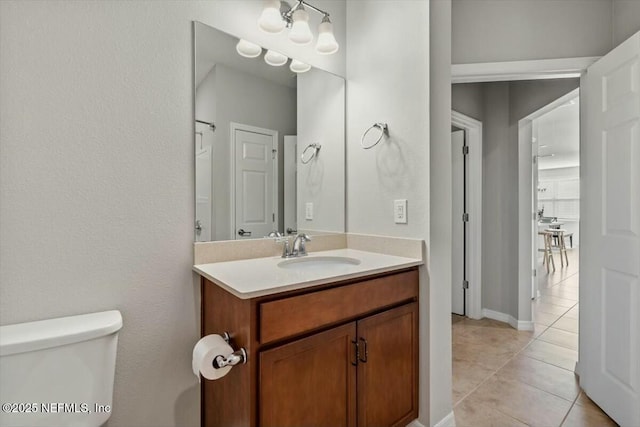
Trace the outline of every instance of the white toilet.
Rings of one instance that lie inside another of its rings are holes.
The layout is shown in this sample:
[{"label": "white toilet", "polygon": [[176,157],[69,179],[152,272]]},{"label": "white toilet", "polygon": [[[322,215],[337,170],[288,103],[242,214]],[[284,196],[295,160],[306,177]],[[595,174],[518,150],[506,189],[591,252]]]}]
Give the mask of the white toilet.
[{"label": "white toilet", "polygon": [[105,423],[111,415],[118,333],[122,326],[122,316],[118,310],[3,326],[0,326],[0,402],[2,406],[0,413],[0,426],[6,427],[13,426],[75,426],[98,427]]}]

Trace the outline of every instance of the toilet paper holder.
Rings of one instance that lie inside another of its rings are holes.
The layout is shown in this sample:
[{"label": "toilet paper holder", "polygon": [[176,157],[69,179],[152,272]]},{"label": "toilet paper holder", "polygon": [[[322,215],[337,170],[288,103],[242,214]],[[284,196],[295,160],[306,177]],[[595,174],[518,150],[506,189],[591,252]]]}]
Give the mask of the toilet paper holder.
[{"label": "toilet paper holder", "polygon": [[[241,363],[246,365],[247,359],[247,353],[244,347],[240,349],[227,356],[218,355],[213,359],[212,364],[215,369],[223,368],[227,366],[234,366]],[[227,332],[225,332],[221,335],[227,344],[230,344],[230,334]]]}]

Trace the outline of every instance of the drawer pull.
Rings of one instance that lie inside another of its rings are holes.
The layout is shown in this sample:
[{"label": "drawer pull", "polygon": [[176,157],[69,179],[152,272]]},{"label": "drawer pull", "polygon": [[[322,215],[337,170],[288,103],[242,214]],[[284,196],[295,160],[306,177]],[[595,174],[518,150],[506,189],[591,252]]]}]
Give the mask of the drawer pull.
[{"label": "drawer pull", "polygon": [[[368,357],[368,351],[367,344],[367,340],[361,337],[358,339],[364,344],[363,348],[363,352],[361,353],[358,354],[358,360],[363,363],[367,363]],[[363,353],[364,355],[364,359],[360,357],[362,354]]]}]

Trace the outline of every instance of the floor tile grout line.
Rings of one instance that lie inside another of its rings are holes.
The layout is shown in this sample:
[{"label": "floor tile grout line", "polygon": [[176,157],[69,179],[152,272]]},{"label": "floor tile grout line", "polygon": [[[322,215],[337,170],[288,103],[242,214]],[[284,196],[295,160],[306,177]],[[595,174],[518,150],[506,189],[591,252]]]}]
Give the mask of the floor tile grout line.
[{"label": "floor tile grout line", "polygon": [[[517,379],[513,379],[513,381],[516,381],[527,385],[538,390],[551,395],[559,398],[567,402],[572,402],[576,400],[569,399],[565,397],[550,391],[541,388],[536,385],[528,383],[528,382]],[[540,360],[531,358],[532,359],[546,364],[552,366],[562,369],[565,369]],[[577,393],[576,398],[579,396],[580,392]],[[523,357],[527,357],[529,356],[523,355]],[[571,371],[566,370],[570,373]]]},{"label": "floor tile grout line", "polygon": [[[531,424],[528,423],[523,420],[512,415],[508,414],[500,409],[492,406],[490,406],[483,402],[482,405],[483,406],[500,413],[508,418],[515,420],[528,427],[531,427]],[[465,400],[467,396],[466,396],[453,406],[455,407],[454,408],[460,404]]]},{"label": "floor tile grout line", "polygon": [[[454,405],[454,409],[485,383],[493,377],[498,377],[498,373],[507,365],[519,355],[538,338],[532,338],[530,342],[523,346],[523,348],[518,351],[494,372],[483,380],[475,387],[467,393]],[[523,381],[514,378],[514,381],[527,385],[540,391],[571,403],[571,400],[567,399]],[[491,406],[490,408],[499,412],[526,425],[530,425],[523,420],[506,413],[497,408]],[[561,369],[566,369],[537,359],[531,358],[532,359],[557,367]],[[571,406],[570,405],[569,412],[571,409],[580,392],[579,391]],[[528,357],[524,353],[523,357]],[[562,421],[560,427],[564,421],[564,417]],[[568,411],[565,415],[565,419],[568,413]],[[568,370],[566,371],[573,372]]]},{"label": "floor tile grout line", "polygon": [[581,392],[580,391],[574,400],[573,400],[572,404],[560,423],[559,427],[562,427],[568,417],[569,414],[576,404]]},{"label": "floor tile grout line", "polygon": [[[530,346],[537,341],[574,351],[573,349],[539,338],[559,321],[563,318],[568,319],[565,315],[579,304],[579,294],[576,300],[574,304],[569,307],[557,306],[564,308],[564,312],[560,315],[549,325],[544,325],[540,324],[543,328],[542,332],[536,336],[532,335],[530,340],[517,351],[495,370],[491,369],[491,373],[473,388],[462,396],[454,405],[454,409],[470,397],[477,390],[493,378],[498,379],[503,379],[499,373],[503,369],[517,357],[521,355],[528,358],[562,369],[575,375],[574,371],[543,360],[540,360],[523,353]],[[565,422],[569,414],[575,405],[580,393],[580,389],[573,401],[567,398],[545,390],[527,382],[517,379],[512,380],[523,384],[550,395],[571,403],[568,410],[559,425],[560,427]],[[544,289],[551,289],[557,286],[562,286],[563,283],[578,274],[579,270],[563,278],[558,282]],[[499,409],[482,403],[489,408],[529,426],[525,421],[506,413]],[[542,294],[551,297],[573,301],[573,299],[551,294]],[[553,328],[569,333],[579,333],[558,328]],[[545,313],[555,317],[558,314],[549,313]],[[556,304],[547,303],[551,305]],[[476,363],[470,362],[480,366]]]},{"label": "floor tile grout line", "polygon": [[509,359],[490,375],[482,381],[475,387],[461,398],[458,404],[460,403],[476,390],[488,380],[492,377],[497,375],[497,372],[503,368],[514,359],[536,339],[535,337],[531,337],[533,338],[519,350],[515,353]]}]

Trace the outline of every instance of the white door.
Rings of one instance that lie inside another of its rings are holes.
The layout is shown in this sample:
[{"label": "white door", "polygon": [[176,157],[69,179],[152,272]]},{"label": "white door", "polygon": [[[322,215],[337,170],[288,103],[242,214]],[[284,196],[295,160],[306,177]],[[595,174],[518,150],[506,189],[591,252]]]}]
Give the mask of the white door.
[{"label": "white door", "polygon": [[238,125],[233,128],[234,153],[235,161],[235,226],[234,234],[236,239],[257,238],[265,237],[272,231],[277,229],[276,209],[277,191],[275,191],[276,175],[274,170],[277,138],[273,133],[265,133],[238,128],[243,125]]},{"label": "white door", "polygon": [[451,133],[452,145],[452,187],[453,207],[452,212],[453,218],[452,222],[453,226],[452,235],[452,313],[460,315],[465,315],[465,291],[463,284],[465,277],[465,223],[463,220],[463,214],[465,211],[465,194],[464,190],[465,178],[465,165],[463,151],[465,143],[464,131],[456,131]]},{"label": "white door", "polygon": [[581,211],[580,284],[580,383],[586,393],[617,423],[624,426],[640,426],[640,149],[640,32],[589,67],[583,81],[584,135],[581,153],[582,204]]},{"label": "white door", "polygon": [[283,202],[284,208],[284,230],[279,230],[286,234],[291,230],[291,234],[297,233],[297,215],[296,211],[297,201],[297,136],[284,136],[284,198]]},{"label": "white door", "polygon": [[213,224],[212,211],[213,190],[212,181],[212,149],[214,134],[208,126],[197,123],[196,126],[195,151],[195,190],[196,206],[195,233],[196,241],[202,242],[211,240],[213,235],[212,224]]}]

